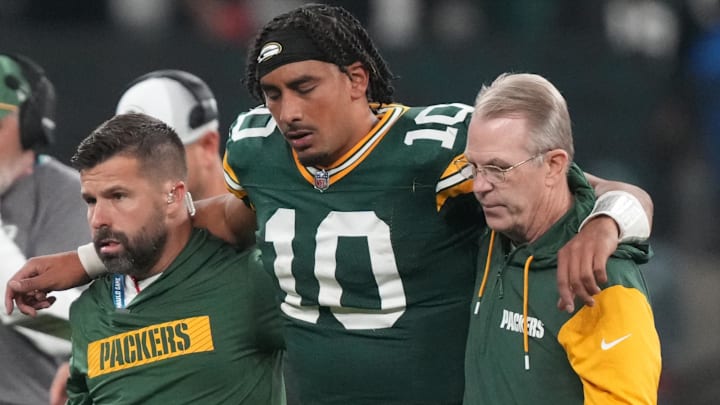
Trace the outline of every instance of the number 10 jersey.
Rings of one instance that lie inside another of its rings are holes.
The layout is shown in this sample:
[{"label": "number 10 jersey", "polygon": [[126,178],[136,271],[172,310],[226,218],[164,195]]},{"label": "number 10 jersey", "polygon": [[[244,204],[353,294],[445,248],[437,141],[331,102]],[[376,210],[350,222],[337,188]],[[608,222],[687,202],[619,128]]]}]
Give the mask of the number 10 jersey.
[{"label": "number 10 jersey", "polygon": [[286,325],[284,330],[288,359],[298,383],[302,403],[345,404],[380,403],[425,404],[460,403],[463,393],[463,360],[477,251],[477,232],[485,223],[471,191],[471,182],[462,177],[452,162],[463,154],[472,107],[459,103],[416,108],[393,104],[377,111],[379,122],[349,154],[330,168],[305,167],[299,162],[266,108],[260,107],[239,116],[231,130],[224,161],[227,188],[255,208],[258,226],[258,242],[266,269],[275,277]]}]

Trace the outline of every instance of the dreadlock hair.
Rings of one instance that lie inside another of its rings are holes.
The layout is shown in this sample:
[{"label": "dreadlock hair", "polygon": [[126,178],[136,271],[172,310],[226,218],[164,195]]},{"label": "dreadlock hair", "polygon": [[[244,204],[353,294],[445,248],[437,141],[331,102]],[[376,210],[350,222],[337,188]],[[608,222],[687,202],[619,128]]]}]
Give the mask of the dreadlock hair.
[{"label": "dreadlock hair", "polygon": [[265,25],[256,38],[247,58],[245,84],[250,94],[260,102],[265,102],[257,74],[257,57],[269,33],[286,29],[295,29],[303,31],[331,63],[336,64],[342,72],[348,73],[346,67],[355,62],[359,61],[368,69],[370,76],[367,93],[368,101],[384,104],[392,103],[394,90],[391,81],[396,79],[377,49],[366,30],[354,16],[342,7],[323,4],[308,4],[276,17]]}]

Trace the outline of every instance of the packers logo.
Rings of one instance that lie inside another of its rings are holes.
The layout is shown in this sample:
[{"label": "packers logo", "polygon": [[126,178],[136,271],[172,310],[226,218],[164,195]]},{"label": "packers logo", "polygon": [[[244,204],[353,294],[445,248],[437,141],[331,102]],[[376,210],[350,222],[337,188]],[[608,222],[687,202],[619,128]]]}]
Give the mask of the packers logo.
[{"label": "packers logo", "polygon": [[257,58],[257,63],[261,63],[271,58],[276,55],[280,54],[282,52],[283,48],[281,44],[277,42],[269,42],[263,46]]},{"label": "packers logo", "polygon": [[214,350],[213,340],[208,316],[199,316],[158,324],[116,335],[89,343],[87,350],[88,376],[90,378],[175,357]]}]

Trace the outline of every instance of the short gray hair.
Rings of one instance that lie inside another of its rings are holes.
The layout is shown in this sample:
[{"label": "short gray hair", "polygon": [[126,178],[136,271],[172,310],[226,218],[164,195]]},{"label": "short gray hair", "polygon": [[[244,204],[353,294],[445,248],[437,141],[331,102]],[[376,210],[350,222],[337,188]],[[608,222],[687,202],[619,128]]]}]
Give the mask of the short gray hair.
[{"label": "short gray hair", "polygon": [[536,149],[528,152],[537,153],[554,149],[562,149],[567,152],[571,162],[574,156],[574,150],[570,117],[565,99],[554,85],[542,76],[524,73],[519,74],[505,73],[497,77],[489,86],[483,85],[476,99],[474,114],[477,118],[486,119],[519,116],[527,119],[531,133],[531,147]]}]

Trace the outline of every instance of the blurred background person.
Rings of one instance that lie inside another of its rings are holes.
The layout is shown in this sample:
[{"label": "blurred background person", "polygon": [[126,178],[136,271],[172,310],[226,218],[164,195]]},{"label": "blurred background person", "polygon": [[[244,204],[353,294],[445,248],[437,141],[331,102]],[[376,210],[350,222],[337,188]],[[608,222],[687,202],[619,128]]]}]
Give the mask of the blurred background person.
[{"label": "blurred background person", "polygon": [[[0,288],[4,292],[6,281],[28,257],[46,254],[90,241],[80,191],[79,177],[76,171],[39,151],[53,144],[55,100],[55,89],[41,67],[31,60],[21,55],[0,54],[0,225],[0,249],[3,253],[0,263]],[[9,317],[3,315],[0,327],[0,364],[13,365],[0,368],[0,401],[4,404],[47,404],[49,388],[57,367],[70,353],[68,314],[69,305],[79,294],[80,290],[70,290],[56,295],[57,301],[51,311],[36,318],[29,318],[17,312]]]},{"label": "blurred background person", "polygon": [[189,176],[188,181],[189,189],[194,199],[200,200],[227,192],[225,187],[220,152],[220,141],[217,102],[212,92],[205,82],[193,74],[178,70],[157,70],[141,76],[132,81],[118,102],[116,114],[121,114],[134,112],[149,115],[164,122],[176,131],[185,147]]}]

